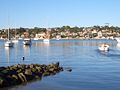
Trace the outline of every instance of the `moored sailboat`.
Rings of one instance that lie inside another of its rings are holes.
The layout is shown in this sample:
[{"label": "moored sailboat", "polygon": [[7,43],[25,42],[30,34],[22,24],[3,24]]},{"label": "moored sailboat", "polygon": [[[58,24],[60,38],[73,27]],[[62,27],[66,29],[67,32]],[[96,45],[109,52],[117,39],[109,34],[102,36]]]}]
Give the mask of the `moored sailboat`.
[{"label": "moored sailboat", "polygon": [[11,39],[10,41],[9,30],[8,28],[8,39],[5,43],[5,47],[13,47],[14,43],[12,41]]},{"label": "moored sailboat", "polygon": [[50,42],[50,33],[51,29],[47,29],[46,35],[44,40],[43,38],[43,42]]},{"label": "moored sailboat", "polygon": [[17,37],[16,36],[16,28],[15,31],[15,37],[12,41],[12,42],[17,43],[19,41]]}]

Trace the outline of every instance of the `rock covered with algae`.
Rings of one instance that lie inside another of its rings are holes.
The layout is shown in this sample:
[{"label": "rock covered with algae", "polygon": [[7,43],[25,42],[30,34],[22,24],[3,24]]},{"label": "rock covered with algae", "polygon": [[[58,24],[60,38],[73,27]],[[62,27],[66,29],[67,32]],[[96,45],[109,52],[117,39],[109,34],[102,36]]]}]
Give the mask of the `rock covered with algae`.
[{"label": "rock covered with algae", "polygon": [[14,85],[17,85],[22,83],[26,83],[31,80],[38,79],[40,79],[44,76],[54,75],[59,72],[64,70],[63,69],[63,68],[59,66],[59,62],[55,63],[53,63],[48,65],[42,64],[43,65],[37,64],[32,64],[28,65],[24,64],[18,64],[10,66],[4,67],[0,67],[0,88],[6,87]]}]

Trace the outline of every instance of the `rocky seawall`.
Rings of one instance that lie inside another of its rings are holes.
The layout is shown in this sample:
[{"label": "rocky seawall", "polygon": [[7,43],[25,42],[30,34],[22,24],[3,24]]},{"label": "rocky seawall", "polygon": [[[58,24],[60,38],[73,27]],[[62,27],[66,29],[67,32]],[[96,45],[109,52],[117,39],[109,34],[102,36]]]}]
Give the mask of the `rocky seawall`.
[{"label": "rocky seawall", "polygon": [[14,85],[17,85],[23,83],[27,83],[29,81],[36,79],[40,79],[44,76],[54,75],[59,72],[64,70],[63,69],[63,68],[59,66],[59,62],[55,63],[54,63],[47,65],[41,64],[43,65],[37,64],[32,64],[28,65],[24,64],[18,64],[10,66],[4,67],[0,67],[0,88],[6,87]]}]

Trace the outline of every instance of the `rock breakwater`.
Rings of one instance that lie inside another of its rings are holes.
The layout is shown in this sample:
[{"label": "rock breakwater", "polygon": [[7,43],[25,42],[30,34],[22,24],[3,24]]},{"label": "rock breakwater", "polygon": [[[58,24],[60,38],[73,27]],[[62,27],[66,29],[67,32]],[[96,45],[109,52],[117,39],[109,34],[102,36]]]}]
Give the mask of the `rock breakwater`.
[{"label": "rock breakwater", "polygon": [[28,65],[24,64],[18,64],[10,66],[4,67],[0,67],[0,88],[6,87],[14,85],[17,85],[23,83],[27,83],[29,81],[36,79],[40,79],[44,76],[54,75],[59,72],[64,70],[63,69],[63,68],[59,66],[59,62],[55,63],[53,63],[48,65],[42,64],[43,65],[37,64],[32,64]]}]

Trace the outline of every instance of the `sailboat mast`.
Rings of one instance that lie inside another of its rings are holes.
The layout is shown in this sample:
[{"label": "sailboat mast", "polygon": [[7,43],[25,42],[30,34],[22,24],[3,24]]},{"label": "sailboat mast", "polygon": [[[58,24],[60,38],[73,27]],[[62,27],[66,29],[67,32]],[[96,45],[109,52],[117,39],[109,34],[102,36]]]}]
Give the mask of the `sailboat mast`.
[{"label": "sailboat mast", "polygon": [[10,28],[8,28],[8,40],[10,40],[9,31]]}]

